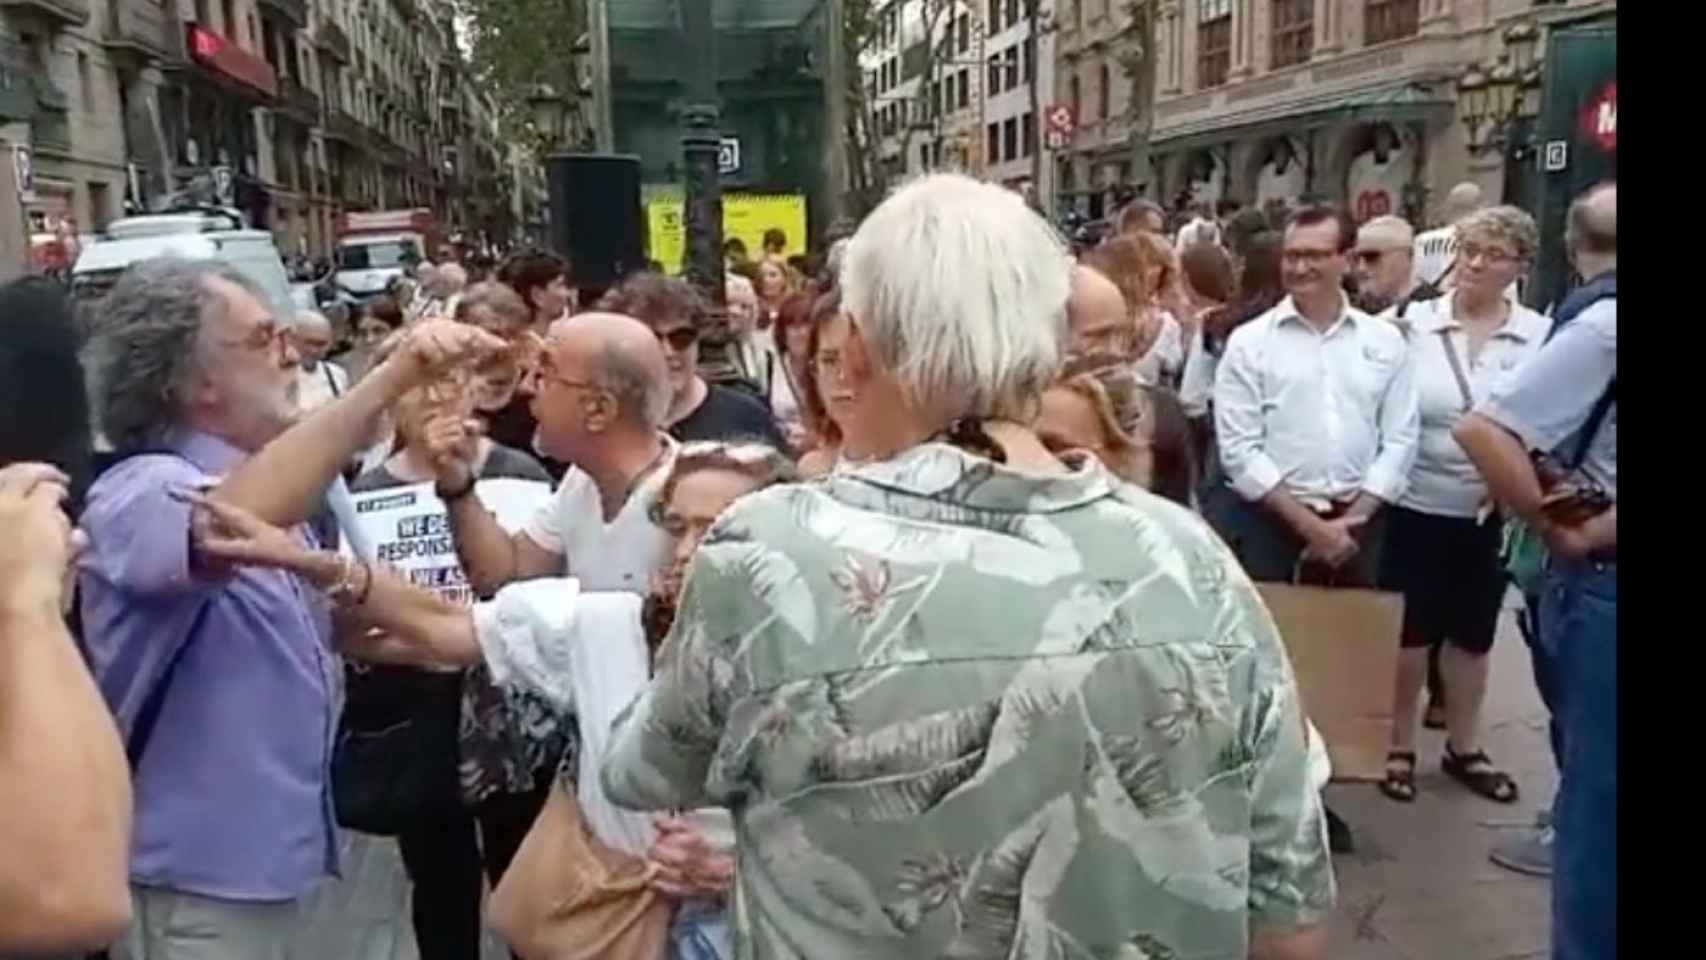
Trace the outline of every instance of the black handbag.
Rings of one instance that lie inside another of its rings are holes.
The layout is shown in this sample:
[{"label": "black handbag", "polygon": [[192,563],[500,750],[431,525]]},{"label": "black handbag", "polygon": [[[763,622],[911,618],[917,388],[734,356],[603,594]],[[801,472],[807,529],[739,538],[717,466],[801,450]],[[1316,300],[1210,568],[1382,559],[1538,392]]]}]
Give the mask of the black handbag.
[{"label": "black handbag", "polygon": [[400,667],[363,667],[352,665],[348,671],[347,697],[333,753],[331,775],[334,809],[338,822],[345,827],[380,836],[392,836],[462,814],[458,746],[462,673],[431,673]]}]

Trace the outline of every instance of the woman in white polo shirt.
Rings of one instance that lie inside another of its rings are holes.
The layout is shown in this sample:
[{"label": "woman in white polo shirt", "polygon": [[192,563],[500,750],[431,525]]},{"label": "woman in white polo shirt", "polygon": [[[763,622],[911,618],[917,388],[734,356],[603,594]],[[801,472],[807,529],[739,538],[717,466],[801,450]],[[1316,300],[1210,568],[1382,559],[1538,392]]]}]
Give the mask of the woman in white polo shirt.
[{"label": "woman in white polo shirt", "polygon": [[1534,219],[1516,207],[1502,206],[1480,210],[1459,223],[1455,286],[1444,298],[1411,304],[1399,323],[1406,328],[1419,395],[1422,434],[1405,494],[1389,512],[1381,574],[1382,586],[1404,593],[1406,603],[1396,690],[1393,735],[1382,792],[1405,803],[1415,799],[1415,744],[1420,694],[1426,678],[1429,648],[1441,644],[1440,668],[1447,692],[1447,739],[1441,769],[1482,796],[1505,804],[1517,799],[1516,783],[1489,759],[1479,743],[1479,715],[1487,684],[1488,659],[1507,584],[1499,561],[1501,527],[1481,477],[1451,435],[1456,422],[1537,353],[1551,327],[1548,319],[1506,297],[1504,292],[1532,261],[1538,241]]}]

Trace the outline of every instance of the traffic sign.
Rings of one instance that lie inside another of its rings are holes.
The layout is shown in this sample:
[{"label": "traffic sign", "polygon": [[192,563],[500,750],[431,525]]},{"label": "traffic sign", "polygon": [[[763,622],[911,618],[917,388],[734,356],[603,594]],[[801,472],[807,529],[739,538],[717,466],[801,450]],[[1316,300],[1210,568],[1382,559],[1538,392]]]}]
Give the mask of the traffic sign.
[{"label": "traffic sign", "polygon": [[1068,105],[1057,104],[1050,107],[1045,113],[1048,130],[1070,136],[1076,125],[1074,112]]},{"label": "traffic sign", "polygon": [[741,163],[741,147],[739,137],[722,137],[719,146],[718,158],[719,174],[731,174],[739,171]]},{"label": "traffic sign", "polygon": [[1052,150],[1057,150],[1065,148],[1070,143],[1070,135],[1054,129],[1050,129],[1045,132],[1045,145]]}]

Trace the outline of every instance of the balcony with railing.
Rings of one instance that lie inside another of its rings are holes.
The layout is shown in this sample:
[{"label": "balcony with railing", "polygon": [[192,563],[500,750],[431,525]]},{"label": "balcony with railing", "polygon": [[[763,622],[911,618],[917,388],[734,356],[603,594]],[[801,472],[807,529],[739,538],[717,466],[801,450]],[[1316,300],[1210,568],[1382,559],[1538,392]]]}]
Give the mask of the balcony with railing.
[{"label": "balcony with railing", "polygon": [[168,39],[166,18],[161,7],[151,2],[137,2],[133,0],[106,0],[107,18],[101,42],[110,55],[130,62],[126,66],[139,66],[149,61],[164,60],[172,54],[173,48]]},{"label": "balcony with railing", "polygon": [[315,38],[318,48],[340,64],[348,64],[351,59],[351,46],[347,34],[337,22],[330,18],[325,18],[318,25]]},{"label": "balcony with railing", "polygon": [[289,117],[305,125],[311,125],[319,122],[321,114],[321,99],[316,93],[293,78],[286,77],[280,80],[280,106]]},{"label": "balcony with railing", "polygon": [[325,135],[328,139],[348,145],[363,148],[369,143],[364,124],[346,110],[334,108],[327,111],[324,129]]},{"label": "balcony with railing", "polygon": [[304,29],[308,26],[307,8],[305,0],[260,0],[260,6],[265,10],[271,11],[298,29]]},{"label": "balcony with railing", "polygon": [[91,10],[88,0],[0,0],[0,9],[10,15],[54,29],[84,26],[90,18]]}]

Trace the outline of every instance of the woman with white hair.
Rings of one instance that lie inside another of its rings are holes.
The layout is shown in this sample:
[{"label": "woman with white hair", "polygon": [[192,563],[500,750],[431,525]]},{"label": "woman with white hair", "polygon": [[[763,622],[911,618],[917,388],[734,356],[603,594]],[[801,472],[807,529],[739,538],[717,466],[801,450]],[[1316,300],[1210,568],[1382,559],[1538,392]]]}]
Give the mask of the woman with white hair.
[{"label": "woman with white hair", "polygon": [[1273,622],[1227,548],[1191,513],[1119,481],[1087,454],[1051,455],[1029,426],[1060,365],[1071,264],[1052,230],[1010,190],[943,173],[903,186],[866,219],[846,250],[832,364],[818,366],[846,396],[844,463],[815,484],[778,486],[737,500],[707,533],[691,566],[651,685],[615,726],[601,779],[615,802],[649,810],[726,805],[736,818],[736,935],[746,957],[1012,955],[1016,952],[1099,956],[1319,956],[1334,893],[1319,795],[1310,772],[1300,702]]}]

